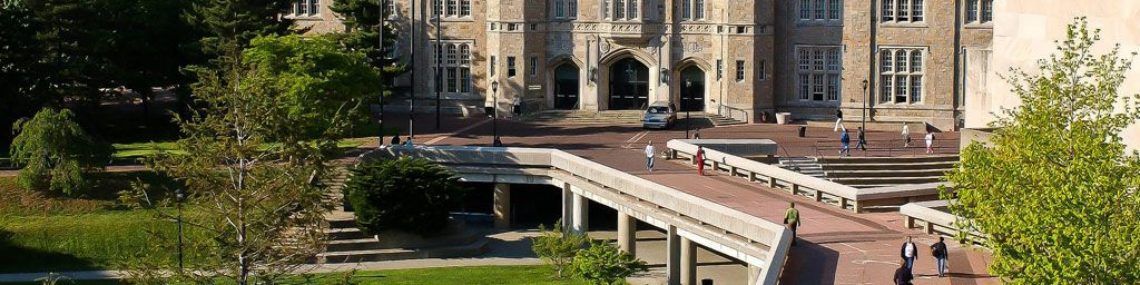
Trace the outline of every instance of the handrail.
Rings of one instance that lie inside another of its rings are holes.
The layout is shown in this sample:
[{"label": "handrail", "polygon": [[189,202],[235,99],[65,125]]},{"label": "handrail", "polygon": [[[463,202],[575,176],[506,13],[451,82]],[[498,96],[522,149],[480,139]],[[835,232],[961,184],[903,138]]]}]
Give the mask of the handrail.
[{"label": "handrail", "polygon": [[[724,113],[723,110],[727,110],[728,115],[726,117],[738,120],[745,122],[749,122],[749,115],[747,110],[742,109],[733,107],[723,104],[718,104],[718,114]],[[734,111],[742,114],[741,118],[734,117]]]},{"label": "handrail", "polygon": [[[781,181],[791,184],[793,188],[806,187],[845,199],[855,201],[858,197],[858,189],[853,187],[830,181],[813,177],[790,170],[714,150],[705,148],[704,153],[705,160],[710,160],[718,165],[722,164],[747,171],[753,175],[765,176],[771,180],[770,184]],[[670,140],[666,146],[672,150],[692,156],[696,151],[698,146],[678,140]]]},{"label": "handrail", "polygon": [[[912,139],[910,147],[904,147],[905,139],[888,139],[866,140],[867,144],[865,146],[867,150],[862,151],[862,156],[866,157],[871,150],[887,151],[887,156],[894,156],[895,152],[899,152],[908,153],[912,156],[917,156],[919,150],[925,150],[925,141],[920,138],[918,139]],[[819,140],[815,141],[813,147],[817,156],[823,156],[819,150],[838,150],[842,149],[842,144],[840,140],[836,139],[834,140]],[[959,143],[961,139],[955,138],[953,139],[942,139],[934,141],[940,146],[931,147],[936,150],[943,149],[954,149]],[[854,151],[858,143],[858,139],[853,137],[849,147]],[[879,147],[882,145],[888,145],[888,147]]]}]

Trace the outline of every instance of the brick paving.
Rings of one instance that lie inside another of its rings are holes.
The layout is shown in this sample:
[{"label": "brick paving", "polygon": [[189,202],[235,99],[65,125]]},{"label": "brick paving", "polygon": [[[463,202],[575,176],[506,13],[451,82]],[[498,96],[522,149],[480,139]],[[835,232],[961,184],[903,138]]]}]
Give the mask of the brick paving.
[{"label": "brick paving", "polygon": [[[920,230],[903,228],[901,214],[890,212],[857,214],[745,180],[710,171],[711,176],[697,176],[693,167],[684,161],[658,161],[654,172],[645,170],[643,148],[650,140],[662,151],[667,139],[684,138],[684,130],[645,131],[636,125],[537,125],[514,121],[499,121],[499,130],[505,144],[520,147],[551,147],[565,150],[609,166],[777,223],[782,223],[783,214],[789,202],[796,201],[804,222],[799,231],[800,243],[792,249],[781,280],[782,284],[892,284],[891,277],[900,264],[899,247],[906,236],[913,236],[919,247],[920,255],[915,266],[916,284],[997,284],[1001,281],[985,274],[990,255],[981,249],[963,247],[952,241],[947,242],[950,249],[950,278],[935,277],[934,261],[929,252],[929,245],[937,240],[936,236],[923,234]],[[797,137],[798,126],[747,125],[701,129],[702,138],[771,138],[782,146],[781,155],[798,156],[817,156],[816,146],[836,140],[831,129],[808,127],[806,137]],[[466,134],[439,140],[438,145],[487,145],[491,138],[489,124],[472,129]],[[957,153],[957,133],[939,133],[943,148],[937,149],[940,154]],[[867,136],[870,141],[897,139],[899,135],[893,132],[868,132]],[[912,153],[895,151],[892,155],[923,155],[921,147]],[[923,144],[916,136],[913,145]],[[871,153],[877,156],[888,155],[881,153]]]}]

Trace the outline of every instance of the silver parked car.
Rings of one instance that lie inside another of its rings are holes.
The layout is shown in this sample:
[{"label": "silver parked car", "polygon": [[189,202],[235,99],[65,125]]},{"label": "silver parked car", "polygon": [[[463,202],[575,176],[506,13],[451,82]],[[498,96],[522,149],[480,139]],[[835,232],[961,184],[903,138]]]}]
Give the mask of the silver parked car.
[{"label": "silver parked car", "polygon": [[672,127],[676,119],[676,114],[675,112],[668,102],[659,101],[649,105],[649,106],[646,110],[643,119],[643,128],[647,128],[668,129]]}]

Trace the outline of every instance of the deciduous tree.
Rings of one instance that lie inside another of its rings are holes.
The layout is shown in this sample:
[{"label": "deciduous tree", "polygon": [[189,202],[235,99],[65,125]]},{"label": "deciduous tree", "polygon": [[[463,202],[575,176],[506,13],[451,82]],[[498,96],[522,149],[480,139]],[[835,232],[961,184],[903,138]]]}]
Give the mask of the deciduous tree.
[{"label": "deciduous tree", "polygon": [[109,145],[95,141],[76,123],[72,111],[65,109],[59,110],[45,108],[30,119],[21,119],[14,124],[13,129],[19,133],[13,141],[10,151],[13,162],[23,167],[20,171],[18,179],[20,185],[28,189],[37,189],[57,191],[69,195],[78,194],[89,186],[86,173],[99,170],[108,160],[110,152]]},{"label": "deciduous tree", "polygon": [[[1119,46],[1101,55],[1092,52],[1099,39],[1099,30],[1089,31],[1085,20],[1081,19],[1068,27],[1067,38],[1058,43],[1057,53],[1039,62],[1036,73],[1013,69],[1007,79],[1021,102],[1019,107],[1005,110],[992,126],[996,128],[989,147],[976,142],[962,151],[961,164],[947,176],[957,192],[956,202],[951,203],[951,210],[961,218],[955,224],[967,231],[977,231],[989,237],[983,243],[993,250],[994,258],[989,270],[1013,284],[1136,284],[1140,281],[1140,204],[1140,155],[1127,152],[1120,135],[1124,128],[1140,118],[1135,96],[1121,97],[1119,88],[1133,60],[1119,56]],[[969,239],[963,232],[959,238]]]}]

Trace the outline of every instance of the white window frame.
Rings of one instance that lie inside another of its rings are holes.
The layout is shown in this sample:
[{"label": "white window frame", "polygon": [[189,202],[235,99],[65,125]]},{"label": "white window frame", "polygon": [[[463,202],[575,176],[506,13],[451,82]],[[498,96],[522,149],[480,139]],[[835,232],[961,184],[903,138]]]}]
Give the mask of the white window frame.
[{"label": "white window frame", "polygon": [[685,21],[695,21],[704,20],[706,14],[705,12],[706,0],[682,0],[681,15],[681,19]]},{"label": "white window frame", "polygon": [[[431,7],[433,16],[436,17],[442,16],[442,19],[471,19],[471,9],[472,7],[471,0],[433,0]],[[397,0],[385,0],[388,1],[399,1]]]},{"label": "white window frame", "polygon": [[[878,0],[880,13],[879,18],[879,23],[890,24],[900,24],[925,23],[927,16],[925,12],[927,0]],[[932,1],[941,1],[939,0],[929,0]]]},{"label": "white window frame", "polygon": [[[923,104],[925,97],[925,69],[928,64],[928,49],[924,47],[883,47],[876,53],[876,57],[880,61],[878,70],[879,76],[878,100],[880,104]],[[912,84],[916,82],[920,84]]]},{"label": "white window frame", "polygon": [[440,90],[442,93],[454,95],[468,95],[472,94],[471,68],[472,58],[471,52],[474,50],[474,42],[469,40],[442,40],[437,47],[435,42],[431,43],[437,65],[432,67],[437,68],[432,81],[435,86],[433,91]]},{"label": "white window frame", "polygon": [[963,12],[966,16],[964,21],[967,26],[979,26],[983,25],[988,26],[992,25],[993,19],[994,5],[993,0],[967,0],[964,3]]},{"label": "white window frame", "polygon": [[799,45],[795,47],[797,61],[796,70],[796,100],[804,102],[839,102],[842,90],[841,74],[843,69],[842,54],[842,46]]},{"label": "white window frame", "polygon": [[612,21],[632,21],[642,19],[643,10],[645,10],[639,5],[645,1],[640,0],[603,0],[601,6],[603,18]]},{"label": "white window frame", "polygon": [[294,0],[289,10],[288,16],[295,17],[303,18],[307,18],[318,17],[321,12],[320,0]]},{"label": "white window frame", "polygon": [[800,0],[795,2],[797,7],[796,17],[798,22],[803,23],[821,22],[832,23],[840,23],[843,19],[843,0]]}]

